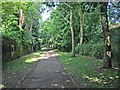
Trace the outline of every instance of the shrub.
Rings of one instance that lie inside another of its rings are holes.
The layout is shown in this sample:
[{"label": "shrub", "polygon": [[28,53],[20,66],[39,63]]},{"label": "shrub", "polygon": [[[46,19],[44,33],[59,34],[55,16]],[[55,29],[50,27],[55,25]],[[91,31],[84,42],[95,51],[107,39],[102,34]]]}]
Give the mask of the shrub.
[{"label": "shrub", "polygon": [[94,44],[90,43],[84,44],[81,45],[76,47],[75,50],[77,54],[84,55],[97,58],[98,59],[103,59],[103,51],[104,53],[103,48],[103,43],[97,42],[99,43]]}]

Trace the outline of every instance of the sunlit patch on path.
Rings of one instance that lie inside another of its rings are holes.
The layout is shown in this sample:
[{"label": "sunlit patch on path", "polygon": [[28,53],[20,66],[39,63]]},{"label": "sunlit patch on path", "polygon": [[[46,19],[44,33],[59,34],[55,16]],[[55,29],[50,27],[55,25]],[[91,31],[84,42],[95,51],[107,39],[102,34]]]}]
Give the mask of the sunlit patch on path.
[{"label": "sunlit patch on path", "polygon": [[48,59],[49,58],[58,56],[59,54],[53,52],[56,50],[50,50],[52,51],[45,52],[45,53],[41,55],[39,59]]},{"label": "sunlit patch on path", "polygon": [[42,54],[36,53],[33,54],[39,56],[39,57],[29,59],[29,58],[25,60],[26,63],[30,63],[38,61],[44,59],[48,60],[49,58],[58,56],[60,54],[54,53],[54,50],[52,50],[47,52],[46,52]]}]

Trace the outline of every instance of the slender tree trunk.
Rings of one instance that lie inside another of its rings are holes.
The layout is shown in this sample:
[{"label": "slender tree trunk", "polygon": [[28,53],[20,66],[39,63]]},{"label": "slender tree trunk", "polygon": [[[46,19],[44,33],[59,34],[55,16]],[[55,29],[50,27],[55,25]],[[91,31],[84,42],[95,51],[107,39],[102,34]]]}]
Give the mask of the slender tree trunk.
[{"label": "slender tree trunk", "polygon": [[75,56],[75,46],[74,43],[75,45],[74,40],[74,34],[73,27],[72,22],[73,24],[72,17],[72,10],[70,10],[70,26],[72,39],[72,52],[71,53],[74,58]]},{"label": "slender tree trunk", "polygon": [[24,22],[23,10],[21,9],[20,8],[19,19],[19,26],[21,29]]},{"label": "slender tree trunk", "polygon": [[32,34],[32,29],[33,23],[31,21],[30,31]]},{"label": "slender tree trunk", "polygon": [[112,61],[111,57],[112,53],[111,55],[111,39],[109,30],[108,25],[107,12],[107,4],[109,4],[105,2],[100,4],[103,5],[101,7],[101,11],[102,25],[103,33],[104,47],[104,63],[103,67],[106,68],[112,68],[112,63],[111,59]]},{"label": "slender tree trunk", "polygon": [[84,15],[81,9],[81,6],[79,10],[80,22],[80,46],[83,42],[83,24],[84,16],[82,15]]}]

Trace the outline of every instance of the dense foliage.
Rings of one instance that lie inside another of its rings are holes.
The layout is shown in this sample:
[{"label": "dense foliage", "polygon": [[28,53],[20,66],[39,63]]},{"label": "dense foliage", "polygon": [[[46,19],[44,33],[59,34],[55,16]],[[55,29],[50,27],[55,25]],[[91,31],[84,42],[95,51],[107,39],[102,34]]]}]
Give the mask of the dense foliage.
[{"label": "dense foliage", "polygon": [[[16,54],[12,56],[15,57],[28,53],[29,53],[35,50],[38,50],[39,48],[38,34],[40,19],[41,19],[40,14],[38,10],[39,10],[41,4],[39,3],[19,2],[4,2],[6,3],[2,3],[2,27],[3,49],[3,54],[4,52],[3,58],[4,60],[4,55],[6,56],[7,53],[15,52],[13,53]],[[10,60],[12,57],[10,54],[11,58],[7,56]],[[21,23],[21,28],[20,25],[20,21]],[[11,42],[13,43],[9,43],[9,41]],[[6,45],[8,44],[9,46]],[[6,47],[6,52],[5,50]],[[21,20],[22,18],[22,22]]]}]

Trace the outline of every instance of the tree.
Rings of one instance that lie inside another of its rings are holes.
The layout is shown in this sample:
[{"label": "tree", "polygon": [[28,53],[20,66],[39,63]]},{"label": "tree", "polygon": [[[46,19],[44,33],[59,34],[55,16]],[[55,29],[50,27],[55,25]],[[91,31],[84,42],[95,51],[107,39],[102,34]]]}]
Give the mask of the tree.
[{"label": "tree", "polygon": [[74,35],[73,24],[72,26],[73,22],[73,18],[72,20],[73,13],[72,15],[72,10],[70,10],[70,26],[72,39],[72,52],[71,53],[74,58],[75,56],[75,44],[74,39]]},{"label": "tree", "polygon": [[[73,13],[72,8],[69,4],[65,3],[64,4],[69,7],[70,11],[69,14],[70,12],[70,21],[66,20],[69,22],[70,26],[71,33],[72,45],[72,49],[71,54],[74,58],[75,56],[75,45],[74,36],[73,23]],[[66,10],[65,11],[68,13]]]},{"label": "tree", "polygon": [[109,30],[108,25],[108,21],[107,17],[108,19],[107,14],[107,7],[108,3],[106,2],[102,3],[101,4],[101,12],[102,26],[103,33],[104,47],[104,63],[103,67],[106,68],[111,68],[112,66],[112,61],[110,60],[112,60],[111,56],[112,58],[111,45],[111,39]]},{"label": "tree", "polygon": [[79,40],[80,46],[83,42],[83,35],[84,37],[83,33],[84,21],[84,13],[82,5],[83,5],[83,2],[76,3],[79,4],[75,7],[77,7],[77,9],[79,16],[79,20],[80,32],[80,42]]}]

